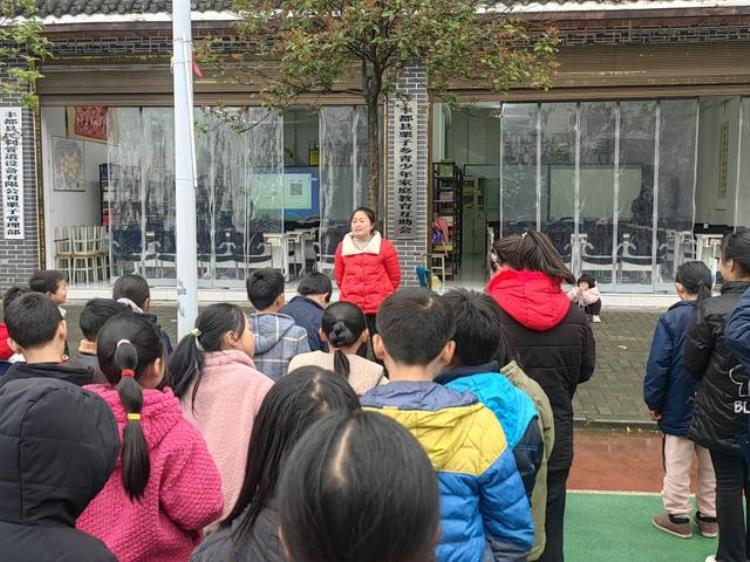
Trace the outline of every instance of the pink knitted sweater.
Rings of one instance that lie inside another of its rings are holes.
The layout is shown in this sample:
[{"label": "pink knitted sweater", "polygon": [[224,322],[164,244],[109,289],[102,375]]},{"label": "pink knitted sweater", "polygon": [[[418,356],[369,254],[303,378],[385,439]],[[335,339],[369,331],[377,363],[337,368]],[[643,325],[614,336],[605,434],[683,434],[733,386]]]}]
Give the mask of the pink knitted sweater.
[{"label": "pink knitted sweater", "polygon": [[224,517],[232,510],[241,490],[244,479],[249,444],[254,420],[265,396],[273,385],[273,381],[255,369],[253,361],[245,352],[234,350],[205,353],[202,376],[194,404],[192,400],[193,386],[182,399],[185,415],[199,430],[203,436],[222,476],[222,490],[224,498]]},{"label": "pink knitted sweater", "polygon": [[[179,402],[170,389],[142,391],[144,399],[141,423],[149,450],[150,462],[150,475],[143,497],[135,501],[130,500],[123,486],[121,456],[117,461],[115,469],[102,490],[89,505],[77,521],[78,528],[102,540],[121,562],[151,561],[170,562],[185,562],[201,538],[201,529],[219,517],[223,507],[220,476],[201,435],[183,415]],[[126,424],[126,414],[115,389],[108,385],[91,385],[84,388],[103,398],[111,406],[121,432]]]}]

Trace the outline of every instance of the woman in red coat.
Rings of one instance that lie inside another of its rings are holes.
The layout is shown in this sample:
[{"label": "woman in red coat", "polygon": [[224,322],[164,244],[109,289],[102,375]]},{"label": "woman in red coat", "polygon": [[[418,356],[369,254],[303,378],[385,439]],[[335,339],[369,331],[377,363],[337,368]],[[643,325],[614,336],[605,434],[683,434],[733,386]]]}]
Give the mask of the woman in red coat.
[{"label": "woman in red coat", "polygon": [[355,210],[351,219],[351,232],[346,235],[336,250],[334,271],[337,284],[341,292],[340,300],[350,302],[360,307],[366,315],[368,327],[371,334],[375,333],[375,317],[381,303],[399,287],[401,275],[398,254],[392,243],[383,237],[376,229],[376,215],[371,209],[362,207]]}]

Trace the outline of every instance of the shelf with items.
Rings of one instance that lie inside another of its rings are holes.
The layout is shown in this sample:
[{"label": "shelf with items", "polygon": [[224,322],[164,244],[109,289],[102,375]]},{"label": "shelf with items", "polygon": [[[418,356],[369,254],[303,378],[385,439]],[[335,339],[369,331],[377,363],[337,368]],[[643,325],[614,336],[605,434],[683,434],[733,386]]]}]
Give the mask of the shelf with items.
[{"label": "shelf with items", "polygon": [[432,225],[431,252],[445,267],[444,271],[446,279],[456,279],[461,267],[462,231],[463,171],[453,162],[444,161],[433,164],[432,175]]}]

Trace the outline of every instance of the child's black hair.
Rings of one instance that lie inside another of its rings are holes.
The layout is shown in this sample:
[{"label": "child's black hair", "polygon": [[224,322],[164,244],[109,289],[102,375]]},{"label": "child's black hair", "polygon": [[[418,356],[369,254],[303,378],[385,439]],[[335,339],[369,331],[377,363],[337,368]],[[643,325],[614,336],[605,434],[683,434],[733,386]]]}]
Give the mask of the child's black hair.
[{"label": "child's black hair", "polygon": [[371,233],[374,233],[377,229],[377,218],[376,214],[373,210],[368,207],[358,207],[353,211],[351,215],[350,222],[353,221],[355,215],[359,212],[365,214],[372,225]]},{"label": "child's black hair", "polygon": [[365,316],[360,307],[348,302],[337,302],[327,308],[322,316],[321,329],[326,336],[332,348],[336,349],[334,357],[334,371],[348,380],[350,373],[350,366],[348,358],[341,348],[354,344],[360,337],[367,327]]},{"label": "child's black hair", "polygon": [[[157,359],[163,358],[162,341],[156,328],[144,315],[128,313],[111,318],[101,329],[97,338],[97,357],[101,371],[118,392],[120,400],[127,414],[134,414],[134,420],[129,417],[123,434],[122,451],[123,485],[130,499],[136,500],[142,497],[148,482],[150,473],[150,461],[148,448],[140,421],[136,416],[141,414],[143,406],[143,390],[138,380]],[[133,370],[136,376],[122,376],[125,370]]]},{"label": "child's black hair", "polygon": [[420,443],[403,427],[392,419],[375,412],[334,413],[315,423],[298,443],[284,466],[278,495],[279,503],[280,533],[290,560],[297,562],[426,562],[434,560],[434,546],[440,520],[438,491],[434,469]]},{"label": "child's black hair", "polygon": [[584,282],[588,284],[589,288],[593,288],[596,287],[596,280],[591,274],[585,273],[580,276],[576,282],[576,285],[579,285]]},{"label": "child's black hair", "polygon": [[36,292],[29,292],[15,299],[4,313],[5,321],[10,338],[24,349],[38,348],[52,341],[56,336],[59,326],[63,319],[58,307],[48,298],[44,294]]},{"label": "child's black hair", "polygon": [[740,270],[743,276],[750,276],[750,230],[743,228],[738,228],[735,232],[726,235],[722,241],[721,251],[721,255],[724,260],[732,260]]},{"label": "child's black hair", "polygon": [[272,306],[275,301],[284,291],[284,280],[283,276],[278,270],[270,268],[263,268],[253,272],[247,280],[246,285],[248,299],[256,310],[265,310]]},{"label": "child's black hair", "polygon": [[150,298],[150,288],[145,278],[137,274],[125,274],[117,279],[113,287],[113,299],[118,300],[122,298],[128,299],[141,309],[145,310],[146,303]]},{"label": "child's black hair", "polygon": [[486,364],[505,356],[503,332],[501,325],[501,314],[500,309],[496,302],[489,296],[478,292],[455,288],[442,297],[450,307],[454,315],[456,323],[456,329],[453,338],[456,344],[455,357],[462,366],[476,366]]},{"label": "child's black hair", "polygon": [[238,337],[242,335],[246,328],[246,316],[238,306],[227,303],[217,303],[209,306],[202,311],[196,321],[196,330],[184,337],[169,358],[170,384],[176,397],[184,401],[192,384],[192,390],[190,402],[193,406],[202,377],[205,353],[221,350],[222,336],[229,332],[234,332]]},{"label": "child's black hair", "polygon": [[56,270],[41,270],[35,272],[31,277],[29,281],[29,289],[34,292],[45,294],[49,293],[53,294],[56,293],[61,283],[65,282],[67,278],[66,274],[62,271]]},{"label": "child's black hair", "polygon": [[79,319],[79,326],[84,337],[88,341],[95,342],[99,332],[106,322],[112,317],[129,312],[130,309],[127,306],[112,299],[100,298],[95,298],[88,301],[83,310]]},{"label": "child's black hair", "polygon": [[12,303],[18,298],[29,292],[29,289],[17,286],[13,286],[6,290],[3,296],[3,310],[5,314]]},{"label": "child's black hair", "polygon": [[678,267],[675,277],[675,281],[681,284],[690,295],[697,295],[699,303],[711,296],[712,286],[712,275],[710,270],[704,262],[700,261],[688,261]]},{"label": "child's black hair", "polygon": [[379,310],[376,322],[378,332],[388,353],[396,362],[407,365],[426,366],[439,356],[448,341],[453,338],[455,330],[455,319],[452,311],[445,301],[432,291],[421,288],[406,288],[398,291],[387,298]]},{"label": "child's black hair", "polygon": [[546,234],[536,231],[530,231],[520,235],[513,235],[504,237],[494,243],[490,258],[490,262],[493,266],[506,264],[517,270],[526,270],[542,272],[555,279],[573,284],[575,282],[575,278],[563,261],[551,240]]},{"label": "child's black hair", "polygon": [[293,371],[276,382],[263,400],[254,422],[248,451],[244,482],[236,504],[221,526],[230,527],[236,521],[240,521],[233,535],[233,542],[241,545],[250,535],[259,513],[264,509],[275,494],[281,470],[292,449],[312,424],[322,416],[333,411],[351,413],[360,409],[359,400],[349,384],[329,371],[316,367],[304,367]]},{"label": "child's black hair", "polygon": [[304,296],[311,295],[327,295],[329,300],[333,290],[332,282],[329,277],[319,272],[313,272],[305,275],[300,281],[297,290],[299,294]]}]

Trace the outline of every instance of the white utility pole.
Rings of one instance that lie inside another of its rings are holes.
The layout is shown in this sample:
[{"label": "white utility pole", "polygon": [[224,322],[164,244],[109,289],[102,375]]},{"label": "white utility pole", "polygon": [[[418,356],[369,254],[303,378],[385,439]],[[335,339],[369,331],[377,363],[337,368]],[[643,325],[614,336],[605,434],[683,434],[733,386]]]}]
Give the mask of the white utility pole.
[{"label": "white utility pole", "polygon": [[173,22],[173,65],[175,156],[175,183],[176,203],[175,207],[176,277],[178,326],[178,338],[182,338],[193,329],[198,313],[197,284],[196,187],[195,154],[193,112],[193,83],[192,76],[193,66],[191,20],[191,0],[173,0],[172,18]]}]

